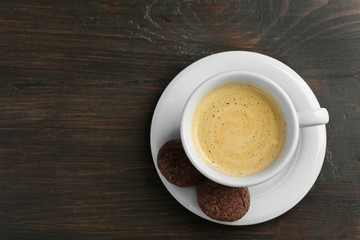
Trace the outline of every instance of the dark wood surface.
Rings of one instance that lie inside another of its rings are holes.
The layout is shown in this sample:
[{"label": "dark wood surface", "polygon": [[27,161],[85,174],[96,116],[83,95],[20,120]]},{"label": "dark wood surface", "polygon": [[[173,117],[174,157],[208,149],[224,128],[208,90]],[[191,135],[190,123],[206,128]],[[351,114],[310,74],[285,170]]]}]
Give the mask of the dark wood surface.
[{"label": "dark wood surface", "polygon": [[[0,7],[0,239],[258,239],[360,239],[360,145],[359,141],[360,99],[360,1],[308,1],[275,0],[261,1],[135,1],[92,0],[86,1],[2,0]],[[329,110],[330,122],[327,126],[327,151],[321,172],[315,184],[303,200],[287,213],[273,220],[258,225],[243,227],[232,227],[215,224],[198,217],[184,208],[169,194],[156,173],[150,151],[150,124],[155,105],[166,86],[180,71],[193,62],[211,54],[230,50],[246,50],[267,54],[287,64],[302,76],[315,93],[321,105]]]}]

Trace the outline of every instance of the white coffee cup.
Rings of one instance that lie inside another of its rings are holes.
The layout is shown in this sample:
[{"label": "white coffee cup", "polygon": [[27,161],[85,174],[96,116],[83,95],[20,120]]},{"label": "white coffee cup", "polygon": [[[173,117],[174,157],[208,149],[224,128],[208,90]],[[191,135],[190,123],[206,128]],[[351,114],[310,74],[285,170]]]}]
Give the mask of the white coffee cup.
[{"label": "white coffee cup", "polygon": [[[206,80],[195,89],[187,101],[183,110],[180,129],[181,140],[185,151],[192,164],[206,177],[214,181],[224,185],[236,187],[246,187],[255,185],[266,181],[277,175],[291,160],[297,147],[299,140],[299,132],[301,127],[306,127],[319,125],[328,123],[329,117],[327,110],[324,108],[302,112],[297,112],[290,98],[284,90],[277,84],[267,77],[254,72],[242,71],[228,71],[216,75]],[[206,163],[197,151],[192,140],[192,122],[195,111],[202,99],[209,93],[216,88],[229,83],[241,83],[253,85],[263,90],[271,95],[276,100],[282,111],[286,122],[286,140],[281,154],[268,168],[263,171],[256,174],[244,177],[234,177],[220,172]]]}]

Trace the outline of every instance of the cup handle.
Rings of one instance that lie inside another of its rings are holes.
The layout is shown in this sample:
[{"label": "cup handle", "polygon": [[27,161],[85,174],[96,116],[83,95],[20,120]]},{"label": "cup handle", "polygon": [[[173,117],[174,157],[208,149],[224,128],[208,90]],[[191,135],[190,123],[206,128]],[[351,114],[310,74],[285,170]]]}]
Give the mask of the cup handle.
[{"label": "cup handle", "polygon": [[322,108],[314,110],[298,112],[297,114],[298,114],[299,123],[301,128],[305,127],[309,127],[319,125],[325,124],[329,122],[329,115],[327,109],[323,108]]}]

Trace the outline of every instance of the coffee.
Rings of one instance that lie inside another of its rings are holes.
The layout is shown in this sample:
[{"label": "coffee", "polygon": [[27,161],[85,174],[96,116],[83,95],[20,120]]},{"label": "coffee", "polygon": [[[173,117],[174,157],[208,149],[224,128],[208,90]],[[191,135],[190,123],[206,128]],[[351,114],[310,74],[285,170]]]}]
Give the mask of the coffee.
[{"label": "coffee", "polygon": [[205,161],[208,164],[219,171],[230,176],[243,177],[258,173],[269,167],[281,153],[285,143],[286,137],[286,123],[282,111],[274,98],[263,90],[248,84],[234,83],[230,83],[217,88],[205,96],[197,107],[192,122],[192,137],[196,150]]}]

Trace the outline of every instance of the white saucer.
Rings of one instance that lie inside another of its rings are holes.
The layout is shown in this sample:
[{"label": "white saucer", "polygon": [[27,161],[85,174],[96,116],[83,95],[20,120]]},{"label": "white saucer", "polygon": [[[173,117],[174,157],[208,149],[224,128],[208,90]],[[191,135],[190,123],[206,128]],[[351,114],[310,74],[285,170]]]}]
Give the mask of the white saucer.
[{"label": "white saucer", "polygon": [[192,64],[177,75],[167,87],[158,101],[152,120],[150,142],[151,140],[151,149],[155,167],[164,185],[177,201],[190,211],[207,220],[223,224],[240,226],[255,224],[270,220],[286,212],[296,205],[309,191],[319,175],[324,160],[326,145],[326,130],[325,125],[300,129],[300,142],[295,155],[291,162],[282,172],[272,179],[262,184],[249,188],[251,199],[250,209],[242,219],[234,222],[225,222],[213,220],[204,214],[198,206],[195,187],[180,188],[170,183],[162,176],[157,166],[157,154],[160,148],[166,141],[180,137],[179,130],[182,111],[186,101],[194,89],[206,79],[218,73],[231,70],[241,70],[257,72],[272,79],[284,89],[290,97],[298,111],[302,111],[320,108],[318,101],[306,82],[296,73],[286,65],[270,57],[256,53],[240,51],[233,51],[215,54],[204,58]]}]

